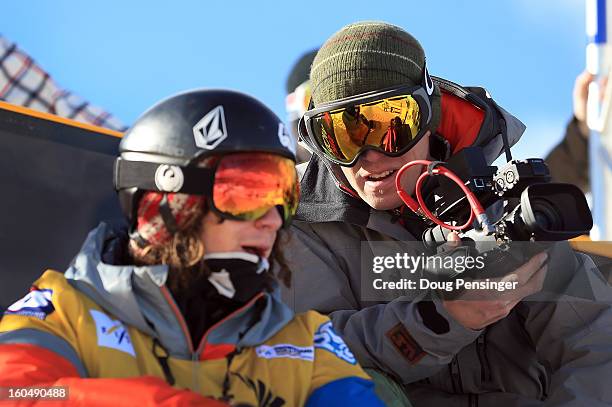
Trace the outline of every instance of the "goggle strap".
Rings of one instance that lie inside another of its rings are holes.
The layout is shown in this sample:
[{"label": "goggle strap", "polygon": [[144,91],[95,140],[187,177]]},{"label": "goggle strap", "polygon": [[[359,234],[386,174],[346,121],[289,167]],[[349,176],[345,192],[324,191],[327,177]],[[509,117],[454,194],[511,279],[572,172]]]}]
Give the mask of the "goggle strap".
[{"label": "goggle strap", "polygon": [[[114,176],[114,181],[115,189],[125,189],[134,187],[145,190],[164,192],[173,192],[197,195],[209,195],[212,189],[214,174],[214,170],[210,168],[192,167],[137,161],[131,161],[119,158],[115,161]],[[171,170],[178,177],[183,179],[170,185],[163,182],[158,174],[166,170]]]},{"label": "goggle strap", "polygon": [[164,193],[161,201],[159,207],[159,212],[166,228],[171,235],[174,235],[178,230],[178,228],[175,216],[172,213],[168,200],[168,194]]}]

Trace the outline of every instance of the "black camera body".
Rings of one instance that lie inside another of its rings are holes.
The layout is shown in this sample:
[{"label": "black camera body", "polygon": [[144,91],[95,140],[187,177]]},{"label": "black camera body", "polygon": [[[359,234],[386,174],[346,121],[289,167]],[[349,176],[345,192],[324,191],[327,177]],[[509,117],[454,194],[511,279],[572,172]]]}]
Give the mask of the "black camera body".
[{"label": "black camera body", "polygon": [[[467,272],[465,277],[478,278],[501,277],[512,271],[538,253],[551,250],[558,242],[589,233],[593,225],[591,213],[584,195],[579,188],[571,184],[553,183],[547,166],[543,159],[511,160],[499,168],[487,165],[481,147],[468,147],[451,157],[443,166],[454,172],[475,195],[487,212],[492,227],[488,232],[476,227],[460,234],[463,242],[462,246],[436,255],[442,257],[461,257],[483,255],[485,259],[486,269],[476,275]],[[470,218],[471,208],[463,191],[451,180],[444,176],[431,177],[423,190],[428,209],[440,220],[448,224],[463,224]],[[433,225],[424,232],[423,241],[428,248],[435,253],[444,247],[438,247],[445,242],[449,230]],[[452,269],[436,267],[422,270],[429,278],[445,280],[458,277]]]},{"label": "black camera body", "polygon": [[[494,228],[494,237],[498,242],[523,241],[558,241],[570,239],[579,235],[588,234],[593,225],[592,216],[585,197],[581,190],[574,185],[561,183],[552,183],[549,170],[543,159],[533,158],[522,160],[511,160],[501,167],[487,165],[482,149],[478,147],[469,147],[452,156],[444,166],[455,173],[476,196],[484,208],[497,208],[497,213],[490,214]],[[447,223],[462,224],[469,219],[471,209],[463,192],[451,180],[444,177],[432,177],[433,182],[426,184],[425,200],[430,211],[439,219]],[[431,228],[426,234],[426,240],[441,241],[435,236],[441,232]]]}]

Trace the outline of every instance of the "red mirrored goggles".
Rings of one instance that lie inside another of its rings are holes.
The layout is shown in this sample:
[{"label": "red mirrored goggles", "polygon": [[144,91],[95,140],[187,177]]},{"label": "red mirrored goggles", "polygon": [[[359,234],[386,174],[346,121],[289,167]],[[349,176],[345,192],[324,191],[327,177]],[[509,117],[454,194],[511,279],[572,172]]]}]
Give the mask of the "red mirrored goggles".
[{"label": "red mirrored goggles", "polygon": [[284,222],[288,222],[295,214],[299,200],[299,185],[294,162],[288,158],[264,153],[250,153],[246,154],[233,154],[222,157],[217,164],[213,183],[212,200],[215,209],[223,214],[242,220],[254,220],[260,218],[272,207],[278,207],[281,211]]},{"label": "red mirrored goggles", "polygon": [[299,185],[294,160],[271,153],[235,153],[212,158],[205,161],[205,167],[197,166],[183,166],[126,160],[118,158],[115,164],[115,188],[119,189],[136,187],[145,190],[180,193],[206,196],[211,208],[222,217],[237,220],[255,220],[261,218],[272,208],[276,207],[281,215],[285,227],[296,213],[299,197]]}]

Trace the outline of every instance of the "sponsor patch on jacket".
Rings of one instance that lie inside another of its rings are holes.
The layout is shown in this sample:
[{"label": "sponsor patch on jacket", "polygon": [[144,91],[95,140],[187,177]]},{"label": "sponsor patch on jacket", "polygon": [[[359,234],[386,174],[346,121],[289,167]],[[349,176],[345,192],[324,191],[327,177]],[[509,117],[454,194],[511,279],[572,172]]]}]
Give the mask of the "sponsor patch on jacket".
[{"label": "sponsor patch on jacket", "polygon": [[314,361],[314,347],[300,347],[290,344],[278,344],[276,345],[261,345],[255,348],[258,357],[267,359],[280,358],[284,358],[299,359],[309,361]]},{"label": "sponsor patch on jacket", "polygon": [[386,333],[386,335],[392,343],[396,350],[406,359],[412,364],[416,363],[426,355],[426,354],[421,347],[411,335],[402,323],[398,323]]},{"label": "sponsor patch on jacket", "polygon": [[52,302],[53,290],[51,289],[39,289],[35,287],[21,299],[8,307],[4,314],[7,315],[19,315],[37,318],[43,320],[55,310],[54,306]]},{"label": "sponsor patch on jacket", "polygon": [[315,333],[314,338],[314,347],[326,350],[334,354],[339,358],[351,364],[356,364],[356,358],[342,339],[333,329],[331,321],[329,321],[322,324]]},{"label": "sponsor patch on jacket", "polygon": [[92,309],[90,312],[95,323],[97,336],[98,346],[114,349],[127,353],[135,357],[135,352],[128,330],[122,322],[111,318],[105,313]]}]

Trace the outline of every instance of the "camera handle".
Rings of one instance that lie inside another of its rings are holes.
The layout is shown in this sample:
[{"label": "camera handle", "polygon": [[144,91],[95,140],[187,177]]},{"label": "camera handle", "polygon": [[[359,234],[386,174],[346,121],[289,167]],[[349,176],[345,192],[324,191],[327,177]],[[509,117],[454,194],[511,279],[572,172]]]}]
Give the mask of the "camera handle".
[{"label": "camera handle", "polygon": [[[406,164],[398,171],[395,181],[397,193],[405,204],[414,212],[418,215],[426,217],[438,225],[447,229],[458,231],[465,229],[470,228],[475,218],[479,223],[483,232],[490,234],[495,231],[493,226],[490,222],[483,207],[476,197],[457,175],[446,167],[442,166],[443,162],[426,160],[415,160]],[[436,217],[427,207],[422,196],[421,190],[424,180],[429,176],[435,175],[442,175],[454,181],[461,189],[465,195],[471,207],[470,216],[468,220],[465,224],[458,226],[447,224]],[[403,189],[400,182],[403,174],[406,170],[415,165],[427,165],[427,170],[422,173],[417,180],[415,188],[416,201]]]}]

